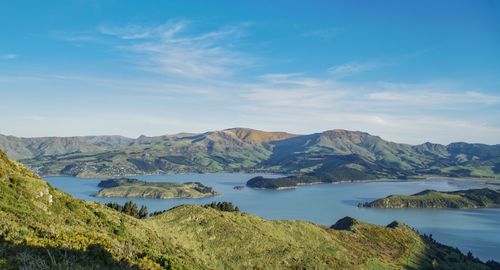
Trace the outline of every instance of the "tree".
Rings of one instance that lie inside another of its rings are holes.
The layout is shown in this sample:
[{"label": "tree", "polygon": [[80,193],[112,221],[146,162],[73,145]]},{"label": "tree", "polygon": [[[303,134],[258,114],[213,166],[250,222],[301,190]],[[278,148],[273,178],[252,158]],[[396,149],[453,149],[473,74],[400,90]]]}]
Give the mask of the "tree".
[{"label": "tree", "polygon": [[203,207],[207,208],[211,208],[216,209],[220,211],[233,212],[237,211],[238,212],[240,211],[238,207],[235,207],[231,202],[227,202],[223,201],[225,202],[211,202],[213,203],[203,205]]},{"label": "tree", "polygon": [[143,204],[139,210],[136,204],[132,201],[128,201],[122,206],[119,204],[114,202],[106,203],[105,205],[113,209],[134,217],[142,219],[147,217],[148,215],[148,210],[146,206],[144,205]]},{"label": "tree", "polygon": [[471,251],[468,251],[467,256],[468,259],[473,259],[474,258]]},{"label": "tree", "polygon": [[148,211],[146,206],[144,205],[142,205],[138,213],[138,218],[141,219],[146,218],[148,215]]},{"label": "tree", "polygon": [[137,206],[134,202],[130,201],[128,201],[123,205],[122,212],[123,212],[131,216],[136,217],[137,217],[138,209],[137,211]]}]

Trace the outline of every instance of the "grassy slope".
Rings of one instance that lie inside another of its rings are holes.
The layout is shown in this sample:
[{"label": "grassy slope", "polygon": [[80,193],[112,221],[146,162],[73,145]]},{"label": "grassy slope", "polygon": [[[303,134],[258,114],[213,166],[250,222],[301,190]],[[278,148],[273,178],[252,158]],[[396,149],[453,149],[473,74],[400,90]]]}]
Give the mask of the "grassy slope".
[{"label": "grassy slope", "polygon": [[376,200],[372,202],[364,204],[365,207],[388,208],[469,208],[492,207],[500,207],[500,191],[498,191],[487,189],[473,189],[469,190],[466,190],[450,192],[440,192],[432,190],[428,190],[412,195],[392,195],[385,198]]},{"label": "grassy slope", "polygon": [[91,203],[78,200],[49,186],[45,181],[34,176],[21,165],[10,161],[0,151],[0,269],[14,269],[20,266],[46,265],[66,269],[94,268],[99,269],[115,269],[138,268],[142,269],[169,268],[203,269],[240,268],[307,268],[356,269],[424,269],[429,267],[432,259],[436,258],[443,269],[488,269],[482,264],[471,260],[451,249],[443,248],[423,238],[406,226],[387,228],[366,224],[360,222],[350,231],[334,230],[307,222],[291,221],[268,221],[249,214],[222,212],[197,206],[180,206],[158,216],[141,220],[120,213],[97,203]]}]

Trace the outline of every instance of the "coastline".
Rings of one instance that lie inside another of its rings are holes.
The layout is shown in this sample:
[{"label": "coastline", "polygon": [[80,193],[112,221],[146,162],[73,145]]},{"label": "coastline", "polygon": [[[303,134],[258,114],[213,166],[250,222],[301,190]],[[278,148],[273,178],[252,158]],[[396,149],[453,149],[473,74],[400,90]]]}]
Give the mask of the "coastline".
[{"label": "coastline", "polygon": [[[489,185],[500,185],[500,179],[496,178],[489,178],[459,177],[454,177],[432,176],[427,176],[423,178],[398,179],[396,178],[393,179],[389,178],[380,179],[360,180],[345,180],[330,182],[323,182],[299,183],[294,186],[290,186],[274,188],[269,188],[249,187],[254,189],[275,190],[282,190],[295,189],[299,187],[312,185],[329,184],[338,184],[361,183],[388,182],[409,182],[432,181],[451,181],[468,183],[475,183]],[[499,182],[490,182],[493,180],[497,180]]]}]

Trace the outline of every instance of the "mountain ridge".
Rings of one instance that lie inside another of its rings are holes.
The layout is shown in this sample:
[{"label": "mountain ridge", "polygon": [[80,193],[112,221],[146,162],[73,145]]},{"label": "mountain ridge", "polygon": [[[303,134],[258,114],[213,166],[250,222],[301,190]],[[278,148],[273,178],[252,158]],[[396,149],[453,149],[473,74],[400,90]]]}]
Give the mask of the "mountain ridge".
[{"label": "mountain ridge", "polygon": [[131,175],[193,172],[197,173],[214,172],[267,172],[299,175],[314,172],[332,175],[336,169],[347,170],[356,170],[372,178],[399,178],[430,175],[457,177],[500,177],[500,145],[470,144],[461,142],[445,145],[429,143],[414,145],[391,142],[365,132],[336,129],[310,134],[300,135],[283,132],[269,132],[246,128],[232,128],[195,134],[183,133],[150,137],[142,136],[135,139],[117,136],[54,137],[32,138],[22,138],[0,135],[0,148],[16,159],[22,161],[31,169],[41,175],[70,175],[80,177],[109,177]]}]

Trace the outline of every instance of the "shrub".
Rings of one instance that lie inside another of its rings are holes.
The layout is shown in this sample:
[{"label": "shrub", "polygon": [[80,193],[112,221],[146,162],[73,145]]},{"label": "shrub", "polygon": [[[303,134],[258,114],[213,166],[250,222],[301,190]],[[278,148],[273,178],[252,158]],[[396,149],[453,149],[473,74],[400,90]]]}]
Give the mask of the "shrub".
[{"label": "shrub", "polygon": [[240,212],[239,208],[236,206],[234,206],[231,202],[227,202],[226,201],[222,202],[211,202],[213,203],[203,205],[203,207],[207,208],[211,208],[216,209],[220,211],[233,212]]},{"label": "shrub", "polygon": [[136,204],[132,201],[127,201],[122,207],[120,204],[113,202],[107,203],[105,204],[106,206],[129,215],[140,219],[146,218],[148,215],[148,211],[146,206],[144,205],[143,204],[139,210]]}]

